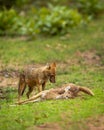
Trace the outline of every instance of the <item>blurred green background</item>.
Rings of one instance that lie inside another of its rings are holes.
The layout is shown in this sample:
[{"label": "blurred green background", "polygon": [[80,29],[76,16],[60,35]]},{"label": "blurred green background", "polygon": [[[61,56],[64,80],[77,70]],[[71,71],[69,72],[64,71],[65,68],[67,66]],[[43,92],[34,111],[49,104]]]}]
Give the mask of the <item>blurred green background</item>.
[{"label": "blurred green background", "polygon": [[98,19],[104,12],[104,1],[102,0],[98,1],[100,0],[0,0],[0,35],[2,36],[6,35],[15,36],[25,35],[30,37],[35,37],[39,35],[48,35],[52,36],[57,35],[63,35],[70,32],[70,30],[79,26],[85,26],[93,19]]}]

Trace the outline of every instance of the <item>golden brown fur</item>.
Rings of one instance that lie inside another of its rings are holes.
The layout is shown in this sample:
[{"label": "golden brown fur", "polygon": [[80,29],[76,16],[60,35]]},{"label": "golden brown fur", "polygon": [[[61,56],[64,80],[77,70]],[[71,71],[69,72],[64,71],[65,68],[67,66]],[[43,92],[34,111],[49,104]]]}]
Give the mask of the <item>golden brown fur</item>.
[{"label": "golden brown fur", "polygon": [[89,95],[94,96],[94,94],[89,88],[85,87],[81,87],[71,83],[67,84],[66,84],[60,87],[61,88],[54,88],[56,89],[51,88],[53,89],[43,91],[34,96],[29,99],[18,103],[18,104],[22,104],[30,102],[40,101],[42,100],[57,99],[69,99],[77,97],[79,92],[81,91]]},{"label": "golden brown fur", "polygon": [[19,82],[18,91],[19,97],[18,95],[18,100],[20,100],[20,96],[22,96],[25,90],[26,86],[28,86],[29,90],[26,95],[27,95],[28,99],[31,92],[32,92],[36,85],[37,87],[39,92],[40,92],[45,89],[46,82],[49,80],[50,82],[55,83],[56,68],[56,64],[54,63],[52,63],[52,64],[41,67],[35,68],[31,67],[33,68],[28,68],[24,70],[25,71],[20,74]]}]

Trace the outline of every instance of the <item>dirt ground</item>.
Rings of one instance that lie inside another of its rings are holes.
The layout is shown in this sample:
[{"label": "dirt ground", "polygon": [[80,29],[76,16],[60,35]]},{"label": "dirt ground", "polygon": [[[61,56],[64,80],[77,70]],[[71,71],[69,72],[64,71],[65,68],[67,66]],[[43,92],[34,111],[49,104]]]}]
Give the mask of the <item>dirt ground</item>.
[{"label": "dirt ground", "polygon": [[88,130],[104,130],[104,115],[101,115],[101,116],[94,118],[92,118],[88,119],[87,123],[85,124],[88,124]]},{"label": "dirt ground", "polygon": [[36,126],[34,126],[27,129],[28,130],[62,130],[62,129],[58,123],[47,123],[42,125]]},{"label": "dirt ground", "polygon": [[61,125],[57,123],[48,123],[36,126],[30,127],[26,130],[71,130],[69,129],[74,130],[76,130],[77,127],[77,130],[104,130],[104,115],[101,116],[93,118],[90,118],[86,121],[73,123],[73,122],[68,123],[63,127],[61,127]]}]

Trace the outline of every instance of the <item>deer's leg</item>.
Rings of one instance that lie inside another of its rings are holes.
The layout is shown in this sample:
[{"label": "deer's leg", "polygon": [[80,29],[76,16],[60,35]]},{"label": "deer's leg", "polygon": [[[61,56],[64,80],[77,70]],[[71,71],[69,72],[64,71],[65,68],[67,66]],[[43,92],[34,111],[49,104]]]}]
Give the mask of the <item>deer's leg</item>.
[{"label": "deer's leg", "polygon": [[20,104],[18,105],[23,104],[36,101],[39,97],[41,100],[41,97],[43,93],[44,92],[42,92],[38,93],[38,94],[34,96],[29,99],[16,103],[16,104]]}]

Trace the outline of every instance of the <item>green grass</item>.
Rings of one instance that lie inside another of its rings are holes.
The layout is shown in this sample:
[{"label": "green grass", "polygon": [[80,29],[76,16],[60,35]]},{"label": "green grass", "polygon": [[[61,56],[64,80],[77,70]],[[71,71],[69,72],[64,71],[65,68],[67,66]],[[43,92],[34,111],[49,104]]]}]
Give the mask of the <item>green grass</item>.
[{"label": "green grass", "polygon": [[[84,94],[82,99],[78,98],[71,100],[43,101],[45,102],[32,103],[24,105],[18,106],[9,106],[15,103],[17,99],[17,90],[8,88],[9,90],[5,89],[7,98],[0,101],[0,130],[23,130],[32,126],[50,122],[48,123],[55,122],[60,124],[64,130],[68,130],[68,123],[73,121],[71,129],[74,130],[77,128],[77,125],[73,125],[76,122],[81,121],[85,121],[90,117],[95,117],[104,114],[104,102],[103,104],[104,96],[104,23],[104,18],[101,19],[93,22],[87,27],[79,28],[77,30],[71,30],[69,36],[59,37],[59,36],[52,38],[49,37],[45,38],[40,38],[33,40],[29,41],[27,40],[23,40],[19,38],[1,37],[0,40],[0,61],[2,65],[8,68],[9,63],[10,64],[15,66],[15,64],[23,65],[35,63],[45,63],[55,61],[58,63],[57,70],[57,79],[55,84],[47,83],[47,89],[57,86],[61,86],[62,84],[72,82],[76,84],[89,87],[95,93],[95,97],[88,96]],[[96,49],[96,53],[100,58],[101,63],[99,62],[96,64],[85,64],[82,58],[75,54],[79,51],[82,52],[88,51],[92,51]],[[26,98],[25,94],[23,98]]]},{"label": "green grass", "polygon": [[71,30],[69,35],[67,36],[60,37],[48,38],[40,38],[30,41],[22,40],[18,38],[10,38],[6,37],[4,38],[0,38],[0,54],[1,58],[0,59],[3,63],[7,64],[9,63],[13,63],[17,62],[19,64],[32,63],[36,62],[37,63],[44,63],[49,62],[54,60],[63,62],[68,60],[73,57],[73,55],[77,52],[75,51],[80,51],[82,52],[86,50],[97,50],[97,53],[102,56],[103,53],[104,55],[104,40],[103,36],[104,34],[103,29],[104,31],[104,27],[103,23],[104,21],[102,18],[102,20],[94,22],[89,26],[81,28],[77,28],[78,31],[74,30]]},{"label": "green grass", "polygon": [[5,130],[14,129],[12,130],[16,129],[16,130],[20,129],[24,129],[30,126],[37,125],[47,122],[58,122],[62,124],[63,125],[69,121],[73,121],[75,122],[81,120],[81,121],[91,116],[96,116],[100,114],[104,113],[104,106],[103,101],[104,97],[102,89],[96,89],[94,90],[95,94],[95,97],[92,97],[84,96],[84,99],[79,99],[79,98],[72,100],[66,100],[50,101],[46,101],[33,104],[24,105],[20,106],[8,106],[12,103],[8,102],[4,102],[4,100],[2,106],[1,104],[0,117],[0,125],[1,129],[7,129]]}]

